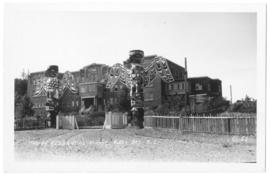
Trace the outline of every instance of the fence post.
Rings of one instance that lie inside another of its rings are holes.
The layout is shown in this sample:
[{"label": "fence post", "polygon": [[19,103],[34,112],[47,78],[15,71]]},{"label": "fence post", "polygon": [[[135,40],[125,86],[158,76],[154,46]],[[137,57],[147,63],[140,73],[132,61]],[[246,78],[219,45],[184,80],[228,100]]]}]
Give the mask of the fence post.
[{"label": "fence post", "polygon": [[249,135],[249,128],[248,121],[248,117],[245,117],[245,125],[246,131],[246,135]]},{"label": "fence post", "polygon": [[191,121],[192,121],[192,132],[195,132],[195,116],[194,116]]},{"label": "fence post", "polygon": [[75,117],[76,116],[72,115],[72,129],[75,129]]},{"label": "fence post", "polygon": [[236,134],[239,135],[240,135],[240,128],[239,121],[239,117],[237,115],[236,122]]},{"label": "fence post", "polygon": [[183,130],[182,126],[184,126],[182,124],[183,120],[181,114],[179,117],[179,130],[182,135],[183,131],[181,130]]},{"label": "fence post", "polygon": [[172,128],[174,129],[175,128],[174,125],[174,117],[172,120]]},{"label": "fence post", "polygon": [[56,118],[56,129],[59,129],[59,115],[57,115]]}]

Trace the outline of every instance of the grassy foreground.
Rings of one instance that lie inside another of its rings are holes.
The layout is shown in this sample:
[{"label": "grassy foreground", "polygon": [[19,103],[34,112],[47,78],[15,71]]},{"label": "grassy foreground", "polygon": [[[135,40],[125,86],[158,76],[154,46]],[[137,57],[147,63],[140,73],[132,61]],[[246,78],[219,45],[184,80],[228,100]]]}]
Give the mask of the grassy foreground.
[{"label": "grassy foreground", "polygon": [[177,130],[159,129],[152,129],[148,128],[140,130],[130,128],[125,129],[115,129],[111,130],[93,129],[69,130],[61,130],[49,129],[39,130],[15,131],[15,158],[18,160],[30,161],[35,160],[55,160],[68,161],[72,160],[81,161],[104,161],[110,160],[119,161],[161,161],[202,162],[256,162],[256,136],[250,136],[246,137],[225,135],[195,134],[180,134]]}]

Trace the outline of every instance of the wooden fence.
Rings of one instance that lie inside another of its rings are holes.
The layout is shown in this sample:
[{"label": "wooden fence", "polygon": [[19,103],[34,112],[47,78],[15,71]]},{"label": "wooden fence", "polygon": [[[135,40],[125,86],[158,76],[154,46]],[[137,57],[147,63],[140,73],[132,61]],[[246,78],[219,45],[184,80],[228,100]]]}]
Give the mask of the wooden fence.
[{"label": "wooden fence", "polygon": [[178,129],[182,132],[195,132],[204,133],[221,134],[244,135],[256,135],[256,115],[232,115],[230,116],[144,116],[144,126],[146,127],[161,128],[165,128]]},{"label": "wooden fence", "polygon": [[77,129],[75,128],[79,129],[76,119],[77,118],[73,115],[62,116],[57,115],[56,118],[56,129]]},{"label": "wooden fence", "polygon": [[127,115],[126,113],[118,112],[107,112],[105,116],[105,120],[103,128],[104,127],[106,129],[115,129],[119,128],[117,129],[125,128],[127,125]]},{"label": "wooden fence", "polygon": [[16,119],[14,122],[14,129],[16,130],[20,130],[37,129],[42,129],[46,127],[46,120],[42,119],[35,120],[31,119],[23,118],[21,119]]}]

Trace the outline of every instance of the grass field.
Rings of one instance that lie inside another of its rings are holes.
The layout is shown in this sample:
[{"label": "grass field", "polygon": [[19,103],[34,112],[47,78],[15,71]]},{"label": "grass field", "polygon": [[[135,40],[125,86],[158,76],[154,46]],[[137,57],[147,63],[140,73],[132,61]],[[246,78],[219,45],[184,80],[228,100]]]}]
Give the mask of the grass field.
[{"label": "grass field", "polygon": [[225,135],[195,134],[180,134],[177,130],[159,129],[145,129],[139,130],[131,128],[125,129],[116,129],[112,130],[92,129],[70,130],[59,130],[51,129],[37,130],[15,131],[15,155],[17,160],[41,160],[59,160],[68,161],[72,160],[81,161],[101,161],[105,160],[124,161],[165,161],[220,162],[244,162],[249,163],[256,162],[256,136],[250,136],[246,137]]}]

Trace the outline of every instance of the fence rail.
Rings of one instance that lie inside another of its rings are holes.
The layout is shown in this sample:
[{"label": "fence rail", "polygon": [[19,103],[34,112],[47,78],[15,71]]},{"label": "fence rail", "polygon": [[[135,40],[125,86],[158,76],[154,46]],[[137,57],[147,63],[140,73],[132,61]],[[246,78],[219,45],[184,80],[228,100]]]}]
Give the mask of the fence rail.
[{"label": "fence rail", "polygon": [[183,132],[195,132],[204,133],[221,134],[244,135],[256,135],[256,115],[251,115],[235,116],[230,116],[144,116],[144,127],[163,128],[178,129]]},{"label": "fence rail", "polygon": [[17,119],[13,122],[15,122],[14,125],[15,123],[14,129],[17,130],[33,129],[41,129],[46,127],[46,120],[37,120],[21,119]]}]

